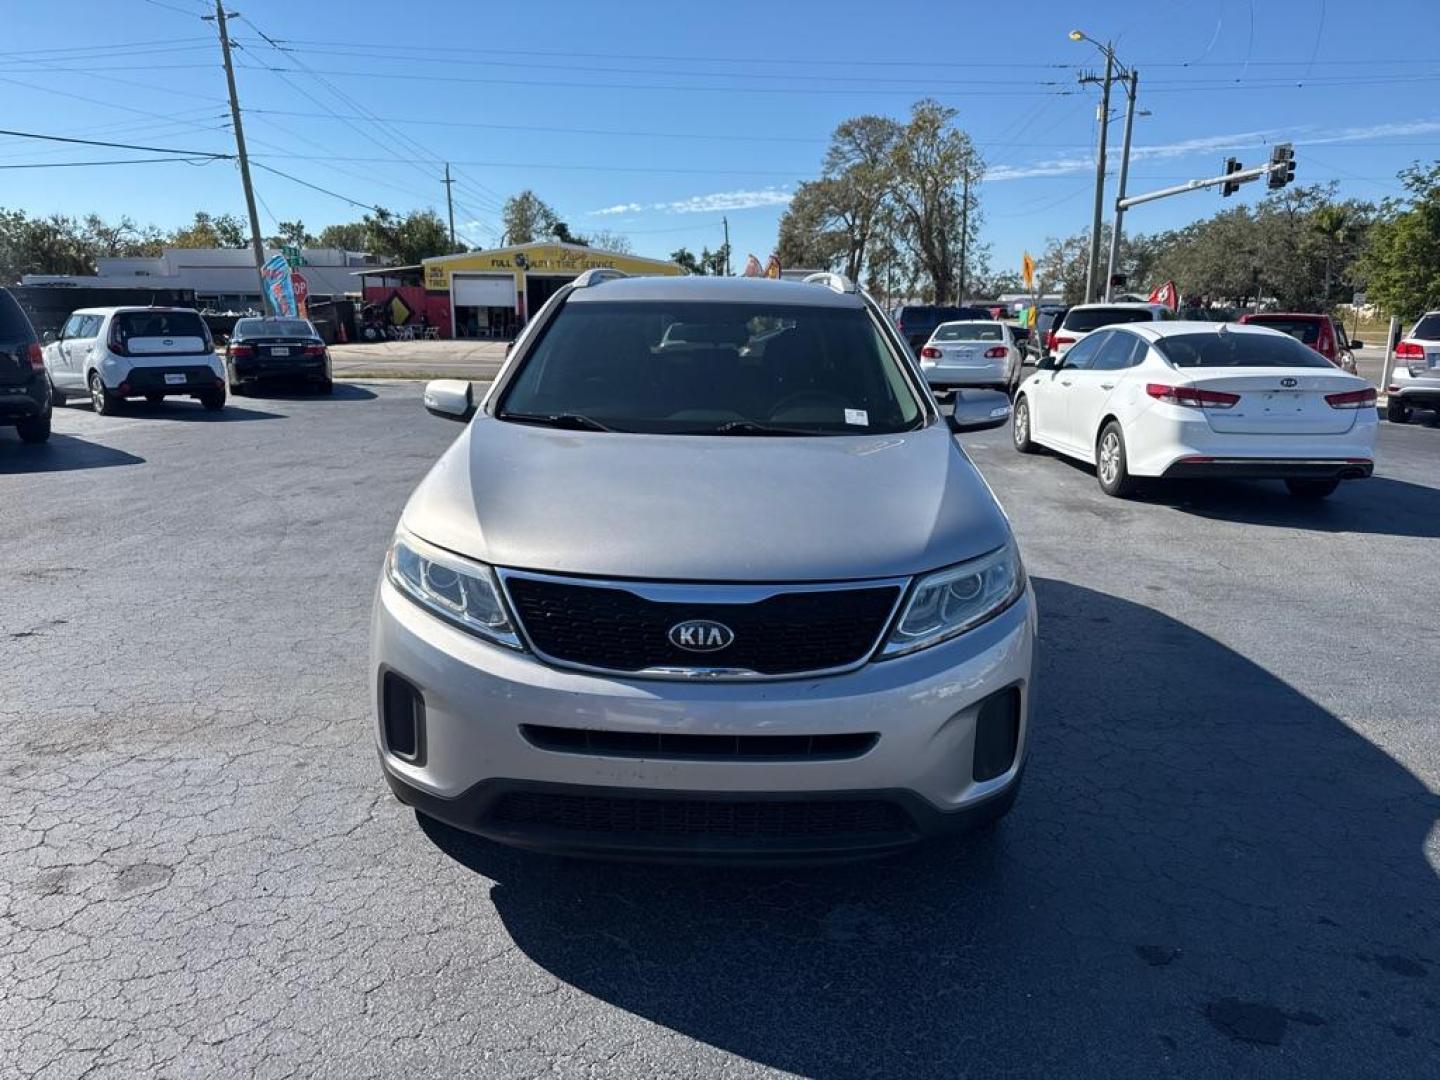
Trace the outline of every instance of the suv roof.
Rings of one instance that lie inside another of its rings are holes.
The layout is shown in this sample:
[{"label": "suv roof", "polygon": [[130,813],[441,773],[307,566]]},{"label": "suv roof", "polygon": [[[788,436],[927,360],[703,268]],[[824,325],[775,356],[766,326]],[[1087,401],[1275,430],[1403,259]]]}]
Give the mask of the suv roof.
[{"label": "suv roof", "polygon": [[196,309],[188,307],[166,306],[143,306],[132,305],[128,306],[94,307],[74,309],[70,314],[104,315],[138,312],[190,312],[199,315]]},{"label": "suv roof", "polygon": [[1171,309],[1166,305],[1158,303],[1125,301],[1117,301],[1113,302],[1096,302],[1077,304],[1070,307],[1067,311],[1079,311],[1103,309],[1109,309],[1160,310],[1167,311]]},{"label": "suv roof", "polygon": [[644,301],[761,303],[831,308],[864,308],[864,302],[859,293],[838,292],[822,284],[759,278],[732,278],[701,276],[661,276],[610,277],[588,287],[575,289],[566,298],[566,303]]}]

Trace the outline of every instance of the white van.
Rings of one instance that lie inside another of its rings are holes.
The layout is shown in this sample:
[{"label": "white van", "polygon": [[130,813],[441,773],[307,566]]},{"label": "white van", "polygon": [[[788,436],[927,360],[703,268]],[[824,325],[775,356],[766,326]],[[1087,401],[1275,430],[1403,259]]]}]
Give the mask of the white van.
[{"label": "white van", "polygon": [[174,395],[197,398],[206,410],[222,410],[226,397],[225,371],[203,319],[194,309],[161,307],[113,307],[79,309],[70,315],[57,337],[44,345],[43,356],[55,404],[62,404],[69,395],[88,394],[98,415],[113,414],[124,399],[141,397],[154,404]]},{"label": "white van", "polygon": [[1057,359],[1064,356],[1069,349],[1088,334],[1107,326],[1127,323],[1172,321],[1176,317],[1167,305],[1142,302],[1115,302],[1083,304],[1072,306],[1049,334],[1046,344],[1046,352]]}]

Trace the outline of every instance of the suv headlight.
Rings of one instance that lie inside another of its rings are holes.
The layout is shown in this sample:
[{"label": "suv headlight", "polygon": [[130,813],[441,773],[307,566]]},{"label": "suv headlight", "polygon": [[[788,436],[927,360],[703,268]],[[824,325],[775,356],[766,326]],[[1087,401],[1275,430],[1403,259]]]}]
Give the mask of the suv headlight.
[{"label": "suv headlight", "polygon": [[998,615],[1019,598],[1025,587],[1025,574],[1014,539],[1004,546],[983,556],[921,578],[917,583],[880,655],[881,659],[903,655],[934,645],[963,633]]},{"label": "suv headlight", "polygon": [[434,547],[403,531],[398,531],[386,556],[385,570],[388,580],[399,590],[415,602],[437,616],[486,640],[517,649],[523,648],[501,597],[492,567],[459,557]]}]

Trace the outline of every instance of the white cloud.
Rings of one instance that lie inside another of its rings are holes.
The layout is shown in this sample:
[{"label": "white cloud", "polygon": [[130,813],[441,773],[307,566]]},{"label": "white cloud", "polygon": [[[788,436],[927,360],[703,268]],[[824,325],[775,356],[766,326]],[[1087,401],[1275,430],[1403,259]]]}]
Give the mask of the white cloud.
[{"label": "white cloud", "polygon": [[[1347,128],[1334,131],[1312,133],[1312,128],[1301,128],[1288,135],[1281,129],[1269,129],[1192,138],[1172,143],[1133,146],[1132,161],[1175,158],[1211,151],[1246,149],[1289,140],[1299,146],[1363,141],[1394,136],[1421,135],[1440,132],[1440,120],[1424,120]],[[1001,166],[988,170],[985,175],[986,181],[1001,182],[1044,176],[1066,175],[1091,171],[1095,166],[1094,156],[1085,156],[1037,161],[1027,165]],[[1118,153],[1112,146],[1112,170],[1118,163]]]},{"label": "white cloud", "polygon": [[588,212],[592,215],[605,216],[636,213],[645,210],[666,213],[705,213],[787,205],[793,197],[792,193],[779,188],[770,187],[761,189],[744,189],[695,195],[679,200],[652,203],[647,206],[633,202],[619,204]]}]

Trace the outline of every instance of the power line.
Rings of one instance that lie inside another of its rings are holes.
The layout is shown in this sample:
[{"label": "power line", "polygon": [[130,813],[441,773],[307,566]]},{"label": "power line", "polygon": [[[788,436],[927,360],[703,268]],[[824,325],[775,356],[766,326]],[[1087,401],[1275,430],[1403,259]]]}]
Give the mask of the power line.
[{"label": "power line", "polygon": [[253,161],[254,166],[303,186],[356,206],[378,213],[382,208],[364,202],[312,183],[257,161]]},{"label": "power line", "polygon": [[168,162],[175,162],[195,165],[208,164],[218,159],[219,155],[207,155],[202,158],[188,158],[171,156],[151,158],[136,158],[90,161],[50,162],[11,164],[0,164],[0,169],[10,170],[48,168],[60,168],[141,164]]},{"label": "power line", "polygon": [[162,0],[144,0],[154,6],[181,14],[197,18],[202,18],[201,13],[193,9],[186,9]]},{"label": "power line", "polygon": [[156,153],[173,154],[192,157],[221,158],[233,158],[234,155],[133,144],[29,132],[7,129],[0,129],[0,135],[64,143],[127,149]]},{"label": "power line", "polygon": [[[730,169],[711,167],[666,167],[598,165],[590,163],[550,163],[483,160],[462,160],[451,163],[474,167],[554,170],[592,172],[613,172],[647,174],[764,176],[792,178],[810,171],[808,167],[783,170],[758,170],[747,168]],[[388,159],[383,158],[344,156],[329,156],[328,160],[362,164],[386,164]],[[307,161],[326,160],[312,155],[266,155],[255,156],[272,158],[279,157]]]}]

